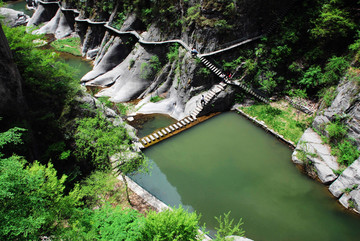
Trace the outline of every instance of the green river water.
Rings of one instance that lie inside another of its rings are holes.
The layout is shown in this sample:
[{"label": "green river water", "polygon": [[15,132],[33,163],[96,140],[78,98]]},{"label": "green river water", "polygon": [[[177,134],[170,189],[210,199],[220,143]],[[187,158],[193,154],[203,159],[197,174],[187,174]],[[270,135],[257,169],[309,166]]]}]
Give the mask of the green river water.
[{"label": "green river water", "polygon": [[7,1],[4,7],[13,9],[15,10],[24,12],[25,14],[30,16],[31,17],[33,13],[33,11],[26,8],[26,1],[9,1],[8,3]]},{"label": "green river water", "polygon": [[291,161],[291,150],[285,145],[243,117],[231,112],[222,114],[167,140],[145,150],[146,156],[150,158],[153,168],[150,175],[144,174],[133,176],[134,180],[155,196],[170,206],[176,206],[180,204],[192,211],[196,211],[202,214],[202,219],[212,233],[218,222],[213,218],[231,210],[231,216],[237,219],[243,218],[246,237],[257,240],[360,240],[360,218],[344,211],[337,202],[329,194],[325,186],[310,179],[299,171]]}]

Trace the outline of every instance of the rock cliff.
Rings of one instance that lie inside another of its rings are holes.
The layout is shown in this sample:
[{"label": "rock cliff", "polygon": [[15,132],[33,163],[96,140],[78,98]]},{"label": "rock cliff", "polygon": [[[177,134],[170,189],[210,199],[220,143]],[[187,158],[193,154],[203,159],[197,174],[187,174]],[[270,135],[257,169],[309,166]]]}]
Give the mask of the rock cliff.
[{"label": "rock cliff", "polygon": [[[100,86],[105,88],[96,96],[109,96],[111,101],[122,102],[138,99],[143,99],[137,107],[137,113],[161,113],[168,114],[177,119],[189,114],[204,93],[221,80],[212,74],[202,74],[201,71],[204,66],[191,56],[187,49],[182,46],[178,45],[172,51],[177,55],[170,58],[167,55],[174,44],[147,44],[139,43],[136,36],[123,32],[135,30],[145,42],[158,42],[173,39],[182,40],[187,46],[194,47],[200,52],[209,52],[223,48],[230,44],[262,34],[273,21],[278,13],[287,8],[289,3],[285,1],[270,2],[245,0],[240,3],[231,4],[226,1],[173,1],[173,5],[164,12],[157,12],[163,3],[150,3],[155,5],[147,17],[143,15],[143,11],[134,3],[131,11],[125,11],[121,1],[115,6],[104,11],[107,7],[101,8],[88,0],[84,6],[78,5],[72,1],[62,1],[59,8],[55,11],[56,4],[39,4],[39,5],[29,24],[36,24],[40,22],[49,21],[36,32],[41,33],[53,33],[58,39],[70,35],[73,30],[81,37],[83,55],[89,58],[95,58],[94,69],[82,78],[82,82],[89,86]],[[237,87],[228,87],[227,91],[211,100],[212,109],[204,108],[200,114],[230,109]],[[155,103],[150,102],[151,97],[160,95],[165,99]],[[125,12],[126,16],[123,22],[119,21],[119,16]],[[106,25],[117,27],[116,31],[109,29]],[[147,3],[140,1],[146,8],[150,9]]]},{"label": "rock cliff", "polygon": [[22,116],[25,110],[25,103],[22,90],[21,77],[17,67],[15,63],[6,38],[4,33],[2,29],[1,22],[0,24],[0,56],[2,56],[0,59],[0,116],[5,118],[7,117]]},{"label": "rock cliff", "polygon": [[332,123],[337,122],[341,122],[342,128],[346,129],[346,133],[345,137],[350,141],[350,143],[359,149],[360,145],[360,105],[359,101],[360,95],[360,90],[359,83],[350,74],[341,81],[336,90],[337,94],[330,107],[322,107],[318,112],[312,124],[312,129],[307,129],[298,144],[293,154],[293,161],[298,164],[305,165],[309,174],[319,177],[320,181],[326,184],[330,184],[329,189],[332,194],[339,199],[340,203],[347,208],[352,208],[355,212],[360,212],[359,204],[360,202],[360,190],[358,186],[360,183],[359,171],[360,173],[359,159],[355,160],[348,160],[351,164],[341,173],[341,167],[337,161],[337,157],[332,155],[331,149],[328,144],[324,144],[323,138],[319,135],[322,135],[328,138],[330,137],[328,126]]}]

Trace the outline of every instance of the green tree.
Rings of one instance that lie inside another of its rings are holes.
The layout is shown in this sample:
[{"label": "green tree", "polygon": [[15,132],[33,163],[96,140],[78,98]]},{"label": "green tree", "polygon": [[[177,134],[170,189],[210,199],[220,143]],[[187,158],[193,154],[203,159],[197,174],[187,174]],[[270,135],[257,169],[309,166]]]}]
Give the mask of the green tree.
[{"label": "green tree", "polygon": [[341,37],[346,37],[351,29],[352,31],[356,26],[350,17],[348,12],[344,9],[339,8],[330,3],[328,4],[323,4],[322,9],[318,18],[313,21],[313,23],[315,26],[310,32],[314,38],[327,38],[331,39]]},{"label": "green tree", "polygon": [[337,84],[343,76],[345,72],[350,66],[349,61],[342,57],[332,56],[334,57],[330,58],[324,69],[326,71],[325,72],[321,80],[321,84],[332,85]]},{"label": "green tree", "polygon": [[23,239],[32,240],[37,239],[41,235],[46,235],[51,234],[62,228],[61,221],[65,218],[71,216],[73,207],[79,204],[75,195],[64,195],[64,183],[67,176],[63,176],[58,180],[57,173],[50,162],[46,167],[36,162],[25,167],[26,161],[20,157],[16,156],[11,157],[0,160],[0,236],[2,240],[12,240]]},{"label": "green tree", "polygon": [[[131,204],[128,193],[127,182],[124,176],[139,171],[146,171],[146,164],[144,155],[134,151],[135,148],[131,145],[131,140],[123,124],[116,126],[114,125],[99,113],[94,117],[83,118],[77,121],[78,126],[75,135],[76,150],[75,155],[80,159],[90,161],[98,170],[111,170],[114,168],[120,172],[124,179],[127,197],[130,204]],[[112,158],[117,161],[111,162],[110,160]]]},{"label": "green tree", "polygon": [[304,74],[299,83],[306,87],[307,89],[316,87],[317,86],[318,86],[322,78],[322,71],[320,66],[311,66]]}]

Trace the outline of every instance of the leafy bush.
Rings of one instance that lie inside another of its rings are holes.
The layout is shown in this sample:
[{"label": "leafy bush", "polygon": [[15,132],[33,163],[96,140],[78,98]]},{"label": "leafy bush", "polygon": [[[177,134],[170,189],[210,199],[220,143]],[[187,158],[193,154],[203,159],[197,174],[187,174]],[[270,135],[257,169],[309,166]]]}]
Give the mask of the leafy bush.
[{"label": "leafy bush", "polygon": [[166,210],[159,213],[152,211],[148,212],[143,230],[142,229],[143,240],[152,240],[156,241],[165,240],[202,240],[198,236],[199,222],[200,216],[195,213],[189,213],[180,206],[179,208],[171,210]]},{"label": "leafy bush", "polygon": [[126,115],[129,109],[129,106],[126,105],[122,103],[116,103],[117,110],[118,110],[121,115]]},{"label": "leafy bush", "polygon": [[40,235],[49,234],[53,233],[57,230],[62,228],[61,223],[62,220],[71,216],[73,208],[79,204],[73,195],[64,196],[64,183],[67,176],[62,176],[59,180],[57,177],[57,172],[50,163],[46,166],[40,164],[36,162],[25,168],[25,161],[18,156],[13,156],[5,159],[0,159],[0,186],[1,190],[0,195],[0,222],[7,225],[1,225],[0,230],[0,234],[1,240],[37,240]]},{"label": "leafy bush", "polygon": [[331,141],[339,141],[344,138],[347,133],[347,129],[345,125],[343,124],[338,120],[334,121],[336,122],[331,122],[327,125],[326,129],[329,135]]},{"label": "leafy bush", "polygon": [[177,43],[175,44],[169,48],[169,50],[167,54],[168,61],[171,62],[172,62],[179,59],[179,46]]},{"label": "leafy bush", "polygon": [[123,190],[118,188],[116,184],[120,181],[111,173],[109,172],[98,171],[93,172],[93,173],[80,183],[78,191],[78,196],[82,198],[86,207],[91,208],[102,206],[106,203],[113,205],[116,205],[122,202],[125,198]]},{"label": "leafy bush", "polygon": [[322,78],[322,71],[320,66],[311,66],[304,74],[302,78],[299,82],[299,83],[303,85],[308,89],[308,88],[312,88],[318,86]]},{"label": "leafy bush", "polygon": [[111,108],[113,107],[113,103],[110,101],[110,97],[99,97],[98,100],[103,103],[106,107]]},{"label": "leafy bush", "polygon": [[337,1],[333,1],[328,4],[324,4],[320,13],[319,17],[312,22],[315,26],[310,32],[314,38],[327,38],[331,39],[341,37],[346,37],[350,31],[354,29],[356,25],[354,23],[349,16],[349,14],[346,10],[338,8],[335,5]]},{"label": "leafy bush", "polygon": [[336,89],[333,85],[332,87],[326,88],[323,89],[319,94],[322,99],[322,100],[325,104],[326,107],[331,106],[331,105],[337,94]]},{"label": "leafy bush", "polygon": [[159,71],[161,67],[161,63],[158,56],[155,55],[151,57],[150,60],[150,67],[156,72],[158,72]]},{"label": "leafy bush", "polygon": [[76,213],[68,220],[69,226],[58,235],[63,240],[111,240],[128,241],[142,240],[141,233],[141,228],[143,224],[144,217],[135,210],[129,209],[122,210],[120,206],[113,207],[108,203],[96,209],[87,209],[89,208],[78,209]]},{"label": "leafy bush", "polygon": [[243,225],[242,219],[240,219],[238,223],[234,223],[234,220],[229,218],[230,214],[230,210],[229,212],[224,214],[224,217],[220,216],[214,218],[218,221],[219,225],[219,228],[215,228],[217,232],[215,241],[224,241],[229,240],[225,237],[232,235],[240,236],[244,236],[245,235],[245,231],[241,228],[239,227]]},{"label": "leafy bush", "polygon": [[260,78],[259,82],[261,86],[260,90],[261,89],[268,92],[272,92],[277,85],[277,83],[275,79],[275,77],[277,73],[273,71],[266,71],[262,77]]},{"label": "leafy bush", "polygon": [[359,156],[360,152],[355,145],[353,145],[350,141],[346,140],[341,141],[338,145],[332,147],[332,154],[337,156],[338,158],[338,160],[337,160],[339,163],[344,165],[347,166],[351,165]]}]

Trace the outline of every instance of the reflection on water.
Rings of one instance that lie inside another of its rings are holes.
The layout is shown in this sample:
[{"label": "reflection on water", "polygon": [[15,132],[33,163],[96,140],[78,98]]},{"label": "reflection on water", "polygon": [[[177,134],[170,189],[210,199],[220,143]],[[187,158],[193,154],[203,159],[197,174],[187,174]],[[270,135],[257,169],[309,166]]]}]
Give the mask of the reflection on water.
[{"label": "reflection on water", "polygon": [[91,61],[86,60],[80,57],[76,56],[66,53],[60,53],[60,56],[64,62],[68,64],[76,70],[75,76],[74,77],[80,80],[86,73],[92,70],[92,66]]},{"label": "reflection on water", "polygon": [[151,175],[137,175],[132,178],[151,193],[169,205],[177,205],[182,204],[202,214],[202,220],[211,231],[218,225],[214,217],[231,211],[231,216],[237,219],[243,218],[246,235],[255,240],[358,240],[360,233],[360,217],[344,212],[340,206],[329,194],[325,186],[310,179],[298,171],[291,161],[291,150],[276,139],[242,117],[234,113],[224,113],[171,138],[145,150],[145,155],[156,163],[154,170]]},{"label": "reflection on water", "polygon": [[176,120],[171,117],[167,115],[159,114],[138,114],[134,117],[134,121],[129,122],[130,126],[131,125],[138,130],[137,135],[140,139],[141,138],[152,133],[160,128],[163,128],[175,123],[176,123]]}]

